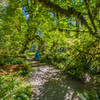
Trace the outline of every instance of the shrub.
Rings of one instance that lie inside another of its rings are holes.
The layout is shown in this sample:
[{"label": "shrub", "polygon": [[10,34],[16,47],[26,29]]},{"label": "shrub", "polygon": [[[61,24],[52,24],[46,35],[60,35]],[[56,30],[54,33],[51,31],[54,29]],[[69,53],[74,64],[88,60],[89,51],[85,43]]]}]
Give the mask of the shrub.
[{"label": "shrub", "polygon": [[0,76],[0,100],[30,100],[31,94],[32,96],[32,86],[30,84],[23,81],[21,81],[23,80],[12,76]]},{"label": "shrub", "polygon": [[0,56],[0,65],[2,66],[10,64],[22,64],[23,63],[23,59],[18,57],[10,56]]},{"label": "shrub", "polygon": [[100,95],[99,97],[100,93],[98,93],[95,89],[91,88],[88,90],[85,89],[83,92],[84,93],[81,93],[77,91],[77,93],[81,99],[82,100],[100,100]]}]

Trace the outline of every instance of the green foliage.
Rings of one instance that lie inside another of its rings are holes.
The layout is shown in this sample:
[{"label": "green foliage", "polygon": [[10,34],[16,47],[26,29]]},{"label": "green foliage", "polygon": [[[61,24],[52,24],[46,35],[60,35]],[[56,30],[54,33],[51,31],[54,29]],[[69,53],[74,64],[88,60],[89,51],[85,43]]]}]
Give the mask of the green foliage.
[{"label": "green foliage", "polygon": [[[84,74],[84,73],[88,72],[92,74],[100,73],[100,8],[100,4],[99,0],[28,0],[15,0],[1,0],[0,3],[0,66],[6,65],[9,64],[24,64],[25,67],[18,73],[21,74],[23,73],[25,75],[30,73],[32,69],[31,70],[31,65],[29,65],[27,61],[18,57],[22,54],[24,55],[25,51],[27,52],[32,45],[38,45],[40,46],[41,60],[43,62],[47,62],[48,64],[52,64],[72,75],[73,75],[83,80]],[[22,10],[23,7],[27,7],[25,12],[31,16],[26,20]],[[3,1],[6,1],[7,6],[5,7],[2,5]],[[63,52],[60,48],[64,48]],[[39,29],[40,33],[37,33]],[[33,54],[29,54],[30,57]],[[27,57],[26,53],[25,56]]]},{"label": "green foliage", "polygon": [[2,66],[7,65],[18,64],[22,64],[23,63],[23,59],[22,59],[18,57],[10,56],[6,56],[2,55],[1,57],[0,55],[0,62],[1,60],[0,65]]},{"label": "green foliage", "polygon": [[34,75],[35,74],[35,70],[33,69],[31,64],[28,63],[28,61],[24,61],[24,67],[21,69],[20,74],[24,76],[25,77],[30,77]]},{"label": "green foliage", "polygon": [[96,89],[91,88],[88,90],[84,90],[83,93],[77,92],[77,93],[81,99],[82,100],[91,100],[91,99],[95,100],[99,100],[100,96],[100,94],[99,96],[100,92],[95,90]]},{"label": "green foliage", "polygon": [[32,94],[32,88],[30,84],[26,82],[25,82],[21,79],[11,76],[1,76],[0,74],[0,99],[3,100],[30,100],[30,98]]}]

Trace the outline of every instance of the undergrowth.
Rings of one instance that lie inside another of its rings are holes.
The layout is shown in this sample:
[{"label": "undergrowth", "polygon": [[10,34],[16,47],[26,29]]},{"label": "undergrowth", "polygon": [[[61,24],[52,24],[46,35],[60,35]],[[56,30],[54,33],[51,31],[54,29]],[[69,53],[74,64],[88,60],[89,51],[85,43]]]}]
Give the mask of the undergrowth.
[{"label": "undergrowth", "polygon": [[22,81],[24,80],[20,78],[20,79],[16,77],[10,76],[12,75],[8,76],[1,76],[0,74],[0,100],[30,100],[30,98],[32,94],[32,87],[29,83]]}]

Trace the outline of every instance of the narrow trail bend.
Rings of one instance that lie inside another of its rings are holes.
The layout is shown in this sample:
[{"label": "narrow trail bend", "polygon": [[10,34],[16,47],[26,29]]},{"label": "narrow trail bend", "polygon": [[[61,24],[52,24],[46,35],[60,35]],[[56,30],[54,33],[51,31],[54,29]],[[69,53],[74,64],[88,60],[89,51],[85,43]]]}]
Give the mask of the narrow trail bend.
[{"label": "narrow trail bend", "polygon": [[83,86],[83,83],[79,82],[81,81],[76,80],[71,77],[67,75],[62,75],[62,71],[61,71],[50,65],[45,65],[37,66],[37,65],[33,67],[36,71],[35,75],[28,79],[28,80],[34,87],[33,91],[34,91],[33,95],[31,99],[32,100],[80,100],[80,99],[78,95],[75,95],[75,91],[78,90],[82,90]]}]

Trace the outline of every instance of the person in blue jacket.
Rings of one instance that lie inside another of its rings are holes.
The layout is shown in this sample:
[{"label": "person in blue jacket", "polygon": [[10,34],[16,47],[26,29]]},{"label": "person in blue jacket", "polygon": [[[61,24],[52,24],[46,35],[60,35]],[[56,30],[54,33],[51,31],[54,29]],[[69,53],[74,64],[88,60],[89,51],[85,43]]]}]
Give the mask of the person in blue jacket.
[{"label": "person in blue jacket", "polygon": [[38,51],[37,51],[35,55],[35,60],[40,61],[40,55]]}]

